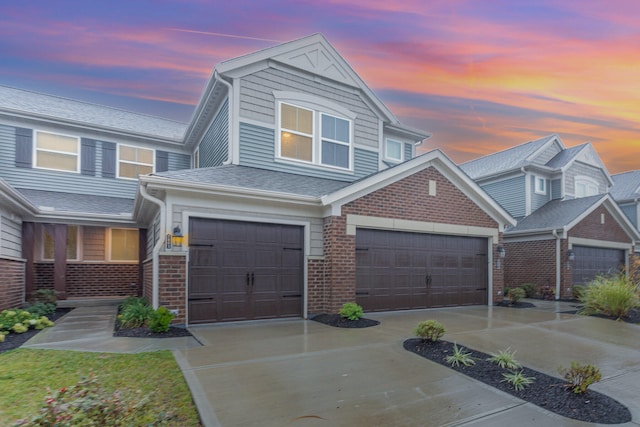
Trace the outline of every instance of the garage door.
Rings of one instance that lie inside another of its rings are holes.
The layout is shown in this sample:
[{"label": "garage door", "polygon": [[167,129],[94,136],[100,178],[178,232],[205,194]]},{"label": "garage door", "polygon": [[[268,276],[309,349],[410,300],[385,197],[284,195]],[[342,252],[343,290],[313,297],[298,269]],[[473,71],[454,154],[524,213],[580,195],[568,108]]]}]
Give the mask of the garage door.
[{"label": "garage door", "polygon": [[366,311],[380,311],[480,304],[486,304],[488,292],[487,257],[487,238],[478,238],[376,230],[358,229],[356,235],[356,300]]},{"label": "garage door", "polygon": [[302,316],[303,271],[303,228],[298,226],[193,218],[190,220],[189,247],[189,278],[188,293],[189,323],[208,323],[213,322]]},{"label": "garage door", "polygon": [[625,251],[617,249],[600,248],[581,246],[573,246],[575,257],[573,268],[573,284],[586,284],[593,280],[598,274],[615,274],[624,270],[625,264]]}]

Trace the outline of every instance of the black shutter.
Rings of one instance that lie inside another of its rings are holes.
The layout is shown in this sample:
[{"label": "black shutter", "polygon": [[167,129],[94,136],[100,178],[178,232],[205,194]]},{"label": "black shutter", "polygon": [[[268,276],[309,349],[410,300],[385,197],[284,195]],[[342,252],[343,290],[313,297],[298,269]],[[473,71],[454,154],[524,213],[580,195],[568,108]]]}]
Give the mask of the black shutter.
[{"label": "black shutter", "polygon": [[102,148],[102,177],[109,178],[115,178],[116,174],[116,144],[109,142],[101,142]]},{"label": "black shutter", "polygon": [[156,164],[155,168],[156,172],[165,172],[169,170],[168,163],[169,152],[161,151],[157,150],[156,153]]},{"label": "black shutter", "polygon": [[30,168],[32,167],[33,146],[33,132],[31,129],[23,128],[15,128],[15,167]]},{"label": "black shutter", "polygon": [[81,138],[81,175],[95,176],[96,150],[96,141],[91,139]]}]

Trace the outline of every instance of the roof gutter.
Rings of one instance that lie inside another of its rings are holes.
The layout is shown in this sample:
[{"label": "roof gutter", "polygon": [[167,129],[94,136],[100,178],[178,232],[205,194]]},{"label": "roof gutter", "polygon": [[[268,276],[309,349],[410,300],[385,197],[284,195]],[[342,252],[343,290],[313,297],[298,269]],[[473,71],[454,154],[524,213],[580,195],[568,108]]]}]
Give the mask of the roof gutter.
[{"label": "roof gutter", "polygon": [[[157,309],[159,305],[159,254],[161,249],[164,244],[162,237],[160,237],[154,246],[152,252],[152,305],[154,309]],[[139,186],[141,196],[150,202],[157,205],[160,209],[160,230],[163,232],[161,236],[165,236],[164,231],[166,231],[166,207],[163,201],[148,194],[144,185]]]},{"label": "roof gutter", "polygon": [[232,163],[232,136],[233,126],[232,128],[233,120],[233,102],[232,85],[221,77],[217,70],[214,70],[214,79],[218,81],[227,87],[228,91],[228,136],[227,159],[221,164],[228,165]]}]

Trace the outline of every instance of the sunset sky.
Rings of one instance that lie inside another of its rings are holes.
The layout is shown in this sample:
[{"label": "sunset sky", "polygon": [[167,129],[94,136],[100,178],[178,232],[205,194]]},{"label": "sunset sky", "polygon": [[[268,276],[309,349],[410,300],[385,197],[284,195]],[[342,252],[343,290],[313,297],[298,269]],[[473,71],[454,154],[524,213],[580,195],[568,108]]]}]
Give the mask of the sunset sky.
[{"label": "sunset sky", "polygon": [[462,0],[256,1],[234,0],[139,0],[79,1],[5,1],[0,4],[0,84],[73,98],[188,122],[215,63],[317,32],[323,33],[371,88],[404,123],[433,133],[421,150],[440,148],[458,163],[557,132],[567,147],[591,141],[612,174],[640,168],[640,3],[636,0],[597,1],[519,0],[492,1]]}]

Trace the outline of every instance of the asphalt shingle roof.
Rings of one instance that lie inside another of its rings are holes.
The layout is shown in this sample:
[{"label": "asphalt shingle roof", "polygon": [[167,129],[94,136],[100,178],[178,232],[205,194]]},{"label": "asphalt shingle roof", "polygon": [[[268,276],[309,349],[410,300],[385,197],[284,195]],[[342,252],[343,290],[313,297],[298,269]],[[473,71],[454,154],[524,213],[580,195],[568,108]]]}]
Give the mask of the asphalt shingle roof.
[{"label": "asphalt shingle roof", "polygon": [[69,121],[116,130],[181,141],[188,124],[147,115],[51,95],[44,94],[0,85],[0,110],[24,113]]},{"label": "asphalt shingle roof", "polygon": [[132,214],[134,201],[132,199],[67,193],[17,188],[16,190],[24,196],[34,205],[45,212],[53,208],[55,212],[67,212],[87,214],[112,215]]},{"label": "asphalt shingle roof", "polygon": [[640,185],[640,170],[636,170],[618,174],[612,176],[614,183],[613,187],[609,190],[611,195],[614,200],[619,201],[632,200],[636,198],[640,198],[640,192],[638,192]]},{"label": "asphalt shingle roof", "polygon": [[351,185],[349,182],[320,178],[237,165],[227,165],[217,167],[193,169],[160,173],[154,175],[182,181],[204,184],[221,185],[240,188],[277,192],[295,195],[316,197],[320,197]]},{"label": "asphalt shingle roof", "polygon": [[513,233],[519,233],[534,230],[549,230],[561,228],[571,223],[583,213],[601,200],[605,195],[600,194],[595,196],[566,200],[554,200],[550,201],[530,215],[519,221],[516,226],[505,231],[506,235]]},{"label": "asphalt shingle roof", "polygon": [[560,169],[572,161],[584,147],[588,145],[587,143],[581,145],[565,149],[560,152],[550,160],[547,162],[546,166],[555,169]]},{"label": "asphalt shingle roof", "polygon": [[509,149],[460,164],[459,167],[472,179],[476,179],[504,171],[515,169],[527,165],[526,159],[556,135],[552,135],[517,146]]}]

